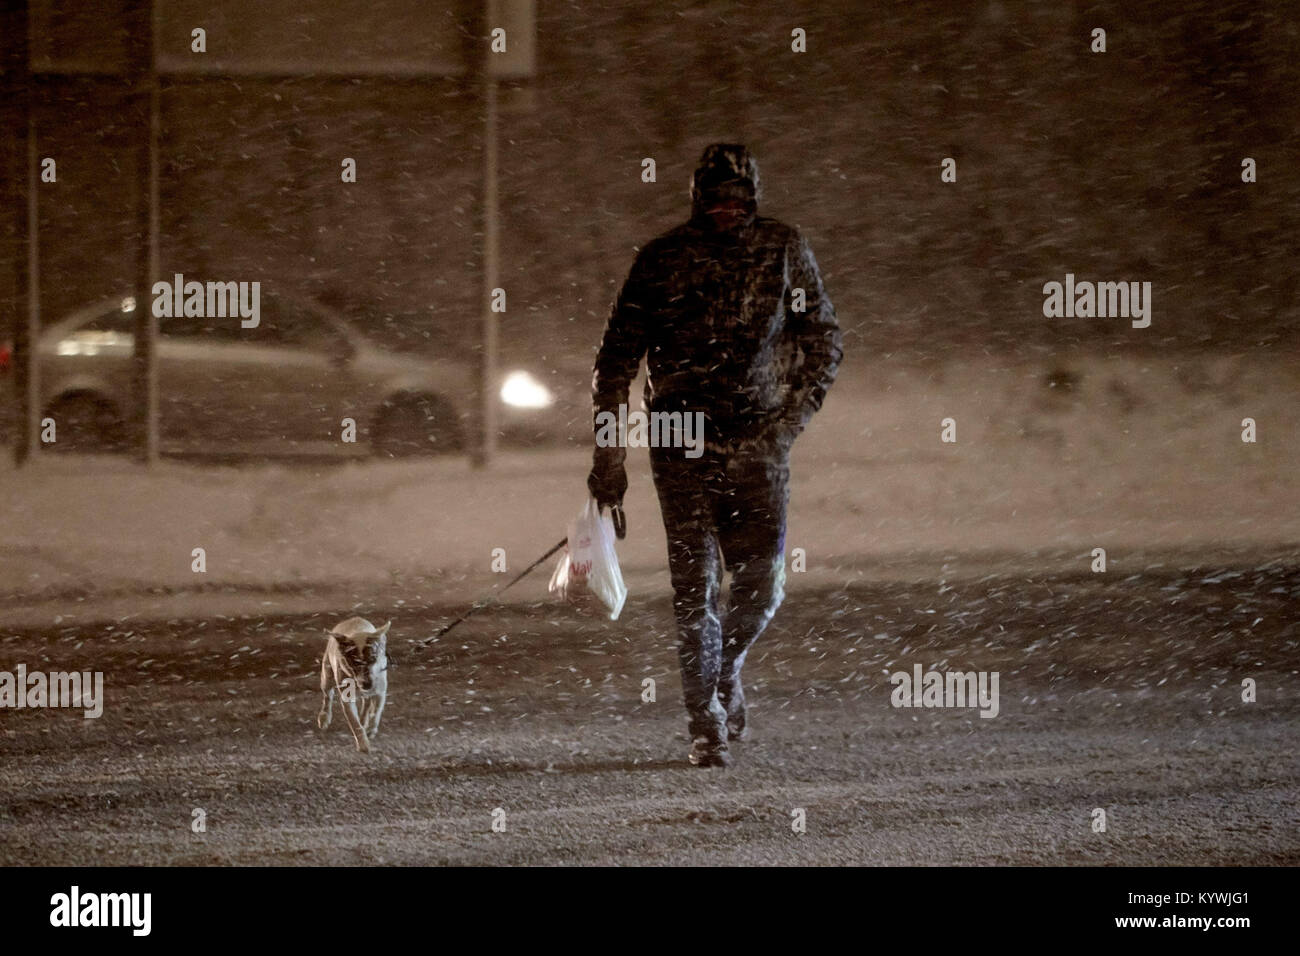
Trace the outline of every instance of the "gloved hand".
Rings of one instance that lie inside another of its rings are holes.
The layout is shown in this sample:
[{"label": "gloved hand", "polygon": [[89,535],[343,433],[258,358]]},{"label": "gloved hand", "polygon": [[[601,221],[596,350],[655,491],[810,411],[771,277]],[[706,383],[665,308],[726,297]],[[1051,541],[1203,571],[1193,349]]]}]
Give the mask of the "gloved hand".
[{"label": "gloved hand", "polygon": [[624,462],[626,451],[619,447],[606,447],[596,446],[593,456],[593,467],[587,481],[589,492],[600,508],[621,506],[628,484]]}]

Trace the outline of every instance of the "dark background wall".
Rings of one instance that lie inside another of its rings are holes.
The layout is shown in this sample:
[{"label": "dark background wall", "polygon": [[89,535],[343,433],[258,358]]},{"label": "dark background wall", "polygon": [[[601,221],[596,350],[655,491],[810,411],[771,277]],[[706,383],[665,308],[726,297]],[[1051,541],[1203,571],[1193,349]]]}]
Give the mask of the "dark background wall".
[{"label": "dark background wall", "polygon": [[[1214,347],[1234,351],[1296,343],[1297,186],[1291,167],[1297,154],[1298,30],[1291,5],[1230,2],[1029,3],[1025,2],[669,3],[542,2],[537,14],[538,76],[525,84],[532,107],[502,116],[503,283],[510,299],[502,330],[507,349],[585,362],[637,245],[685,218],[687,178],[704,144],[742,138],[760,156],[768,213],[798,224],[811,237],[856,354],[998,349]],[[474,264],[481,114],[474,88],[462,81],[243,77],[169,80],[163,92],[163,268],[205,278],[254,279],[318,296],[391,341],[469,354],[479,293]],[[58,160],[59,183],[41,186],[43,304],[47,320],[129,281],[136,126],[122,79],[51,76],[38,84],[39,153]],[[1041,285],[1069,271],[1082,278],[1153,282],[1154,324],[1135,331],[1123,319],[1043,319]],[[0,105],[6,137],[0,328],[21,312],[12,258],[22,253],[21,160],[11,143],[22,117],[12,99]],[[131,39],[113,26],[127,0],[59,28],[111,56]],[[330,33],[356,28],[355,3],[331,25],[336,5],[306,3],[301,16],[324,19]],[[1258,161],[1259,183],[1242,184],[1239,162],[1248,155]],[[343,156],[358,160],[358,183],[338,181]],[[791,53],[790,30],[807,29],[809,53]],[[1088,51],[1093,27],[1107,29],[1108,53]],[[958,182],[940,183],[940,160],[957,158]],[[657,160],[658,182],[641,183],[642,158]]]}]

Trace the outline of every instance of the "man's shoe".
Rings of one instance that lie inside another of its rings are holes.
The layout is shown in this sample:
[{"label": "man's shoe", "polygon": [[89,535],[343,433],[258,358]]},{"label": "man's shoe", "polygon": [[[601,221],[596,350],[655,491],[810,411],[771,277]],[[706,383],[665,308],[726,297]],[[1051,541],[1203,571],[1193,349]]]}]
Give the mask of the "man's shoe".
[{"label": "man's shoe", "polygon": [[689,722],[688,729],[692,742],[689,758],[691,765],[699,767],[727,767],[731,760],[727,743],[726,711],[715,696],[709,703],[707,710],[693,716]]},{"label": "man's shoe", "polygon": [[733,687],[726,691],[719,689],[719,700],[727,710],[726,727],[729,740],[744,740],[748,735],[746,702],[741,681],[737,680]]},{"label": "man's shoe", "polygon": [[726,740],[716,740],[709,736],[699,736],[694,738],[689,755],[689,762],[694,766],[704,768],[716,767],[725,768],[731,764],[731,758]]}]

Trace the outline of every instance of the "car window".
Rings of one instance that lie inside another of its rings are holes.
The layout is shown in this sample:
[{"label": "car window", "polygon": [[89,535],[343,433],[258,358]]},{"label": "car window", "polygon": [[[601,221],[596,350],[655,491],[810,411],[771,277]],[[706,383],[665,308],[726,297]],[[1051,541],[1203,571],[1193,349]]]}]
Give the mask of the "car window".
[{"label": "car window", "polygon": [[181,316],[159,319],[159,333],[164,337],[175,339],[192,339],[196,340],[234,342],[244,338],[238,317],[212,317]]},{"label": "car window", "polygon": [[[330,320],[307,307],[293,301],[262,295],[259,302],[257,327],[245,328],[240,317],[210,317],[182,316],[160,319],[160,335],[170,338],[306,349],[332,353],[346,348],[346,337]],[[124,316],[127,330],[133,329],[134,312]],[[107,317],[105,321],[118,321]]]},{"label": "car window", "polygon": [[333,352],[345,347],[344,336],[338,328],[325,317],[298,303],[264,295],[261,300],[259,327],[249,331],[260,344],[308,349],[314,351]]}]

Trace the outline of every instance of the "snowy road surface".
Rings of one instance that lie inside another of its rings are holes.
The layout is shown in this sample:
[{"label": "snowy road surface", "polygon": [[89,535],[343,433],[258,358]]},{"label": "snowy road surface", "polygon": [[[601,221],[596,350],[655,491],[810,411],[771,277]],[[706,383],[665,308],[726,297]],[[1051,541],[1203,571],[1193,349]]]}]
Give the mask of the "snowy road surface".
[{"label": "snowy road surface", "polygon": [[[966,863],[1300,864],[1300,684],[1297,680],[1300,566],[1274,562],[1267,566],[867,584],[842,592],[796,586],[746,670],[754,734],[729,772],[689,769],[667,600],[642,594],[612,625],[551,605],[514,607],[478,616],[427,652],[406,643],[430,633],[454,610],[357,609],[373,619],[393,618],[391,697],[373,755],[358,755],[341,720],[326,733],[316,730],[318,656],[332,617],[217,619],[3,632],[0,668],[103,670],[107,701],[99,720],[68,710],[1,710],[0,864],[626,864]],[[887,674],[915,666],[999,672],[1000,713],[983,720],[974,709],[895,709]],[[1258,701],[1242,702],[1243,678],[1256,681]],[[656,702],[642,702],[644,678],[656,680]],[[798,809],[805,811],[806,833],[791,829]],[[1098,807],[1106,812],[1106,830],[1093,832]],[[191,832],[199,809],[207,832]]]}]

